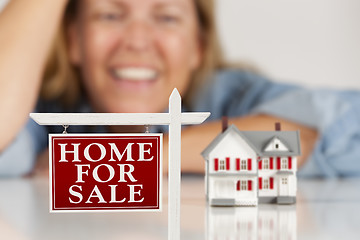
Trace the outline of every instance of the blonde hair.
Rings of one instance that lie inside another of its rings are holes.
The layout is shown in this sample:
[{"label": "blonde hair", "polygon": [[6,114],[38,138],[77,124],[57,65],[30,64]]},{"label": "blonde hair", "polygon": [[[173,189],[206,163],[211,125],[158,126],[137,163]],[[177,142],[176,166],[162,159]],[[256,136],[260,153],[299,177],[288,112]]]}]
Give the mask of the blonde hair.
[{"label": "blonde hair", "polygon": [[67,30],[70,23],[74,20],[76,13],[76,0],[71,0],[68,4],[61,24],[56,36],[46,64],[40,94],[40,98],[47,100],[59,100],[64,106],[71,106],[75,104],[83,93],[80,78],[80,73],[79,69],[71,64],[68,55]]},{"label": "blonde hair", "polygon": [[[63,103],[70,105],[74,104],[79,98],[84,93],[80,81],[80,77],[79,70],[72,66],[69,60],[67,49],[66,31],[70,23],[74,18],[76,14],[76,0],[69,1],[69,3],[65,12],[64,18],[55,40],[45,69],[41,91],[41,98],[48,100],[59,100]],[[201,65],[193,74],[193,78],[184,97],[185,103],[189,103],[192,97],[197,90],[205,81],[210,76],[217,70],[225,66],[219,41],[216,29],[214,6],[214,0],[194,0],[198,17],[199,29],[199,36],[202,48],[202,52],[203,56]]]}]

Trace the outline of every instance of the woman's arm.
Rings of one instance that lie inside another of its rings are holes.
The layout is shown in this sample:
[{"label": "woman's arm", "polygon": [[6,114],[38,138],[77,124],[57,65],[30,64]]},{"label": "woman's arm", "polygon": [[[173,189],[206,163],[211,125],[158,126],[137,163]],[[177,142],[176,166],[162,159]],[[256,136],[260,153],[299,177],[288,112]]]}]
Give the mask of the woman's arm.
[{"label": "woman's arm", "polygon": [[[184,172],[203,173],[205,169],[204,159],[202,158],[201,153],[216,136],[221,133],[221,121],[215,121],[196,126],[188,127],[182,131],[182,171]],[[239,117],[230,119],[229,124],[235,124],[240,130],[249,131],[255,130],[258,131],[269,131],[274,130],[275,122],[281,122],[282,130],[300,130],[300,135],[302,154],[298,159],[298,167],[303,165],[311,153],[317,138],[317,131],[311,128],[282,119],[267,115],[254,115],[256,116]],[[164,152],[165,160],[167,157],[167,146],[164,145]],[[164,161],[164,171],[167,172],[167,161]],[[167,138],[163,143],[167,144]]]},{"label": "woman's arm", "polygon": [[54,36],[59,24],[62,14],[68,0],[57,0],[53,1],[45,0],[11,0],[5,8],[0,14],[0,109],[0,130],[1,134],[0,143],[0,152],[2,152],[18,133],[25,123],[28,118],[28,114],[34,109],[38,95],[41,83],[41,77],[50,47]]},{"label": "woman's arm", "polygon": [[[205,169],[205,161],[200,154],[216,136],[221,133],[221,121],[213,121],[196,126],[188,127],[182,131],[182,150],[181,154],[182,164],[182,172],[191,173],[204,173]],[[300,130],[300,135],[302,155],[298,157],[298,167],[302,166],[311,153],[317,138],[317,134],[316,130],[282,119],[267,115],[257,115],[255,116],[251,116],[235,118],[230,119],[229,123],[237,126],[240,130],[269,131],[274,130],[274,126],[275,122],[281,122],[282,130]],[[40,156],[34,171],[34,174],[39,175],[48,175],[48,151],[46,150]],[[164,156],[163,168],[165,175],[168,171],[168,135],[164,136],[163,146]]]}]

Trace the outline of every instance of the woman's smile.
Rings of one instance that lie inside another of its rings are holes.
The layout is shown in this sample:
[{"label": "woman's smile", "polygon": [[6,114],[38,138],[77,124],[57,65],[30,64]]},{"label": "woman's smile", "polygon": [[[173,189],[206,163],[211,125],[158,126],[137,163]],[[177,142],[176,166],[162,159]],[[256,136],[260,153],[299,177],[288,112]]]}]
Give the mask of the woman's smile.
[{"label": "woman's smile", "polygon": [[127,67],[121,67],[111,68],[110,73],[112,78],[117,86],[123,91],[137,91],[146,90],[154,85],[158,79],[159,75],[159,71],[154,68],[148,67],[135,66]]}]

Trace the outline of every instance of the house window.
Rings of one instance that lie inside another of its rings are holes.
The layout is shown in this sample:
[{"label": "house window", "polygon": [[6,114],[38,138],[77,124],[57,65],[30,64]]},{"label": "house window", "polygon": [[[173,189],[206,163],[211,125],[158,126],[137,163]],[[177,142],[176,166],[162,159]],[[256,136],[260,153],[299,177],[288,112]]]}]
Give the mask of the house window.
[{"label": "house window", "polygon": [[281,169],[288,169],[288,162],[287,158],[281,158]]},{"label": "house window", "polygon": [[288,182],[287,178],[282,178],[282,184],[288,184]]},{"label": "house window", "polygon": [[241,169],[246,170],[247,168],[247,164],[246,160],[241,160]]},{"label": "house window", "polygon": [[264,158],[263,161],[263,169],[269,169],[269,159],[268,158]]},{"label": "house window", "polygon": [[247,190],[248,189],[247,182],[246,180],[242,180],[241,183],[241,190]]},{"label": "house window", "polygon": [[221,170],[225,170],[225,160],[220,160],[219,163],[219,169]]},{"label": "house window", "polygon": [[279,148],[279,144],[277,142],[275,145],[275,149],[278,149]]},{"label": "house window", "polygon": [[269,189],[269,179],[264,179],[263,182],[263,189]]},{"label": "house window", "polygon": [[252,191],[252,181],[250,180],[238,180],[236,183],[236,190],[239,191],[247,190],[248,191]]}]

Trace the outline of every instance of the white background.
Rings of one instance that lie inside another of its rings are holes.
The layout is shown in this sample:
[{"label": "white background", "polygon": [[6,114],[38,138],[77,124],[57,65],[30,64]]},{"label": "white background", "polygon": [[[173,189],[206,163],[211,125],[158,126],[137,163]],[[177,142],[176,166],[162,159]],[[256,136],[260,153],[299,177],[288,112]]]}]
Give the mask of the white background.
[{"label": "white background", "polygon": [[[217,0],[217,20],[222,43],[227,59],[231,61],[245,60],[257,66],[264,73],[274,80],[298,83],[308,86],[323,86],[341,88],[355,88],[360,89],[360,0]],[[0,9],[3,4],[8,0],[0,0]]]},{"label": "white background", "polygon": [[261,70],[273,79],[284,81],[290,81],[310,86],[327,86],[345,88],[360,88],[360,0],[218,0],[218,25],[223,45],[227,58],[231,60],[246,60],[257,65]]}]

